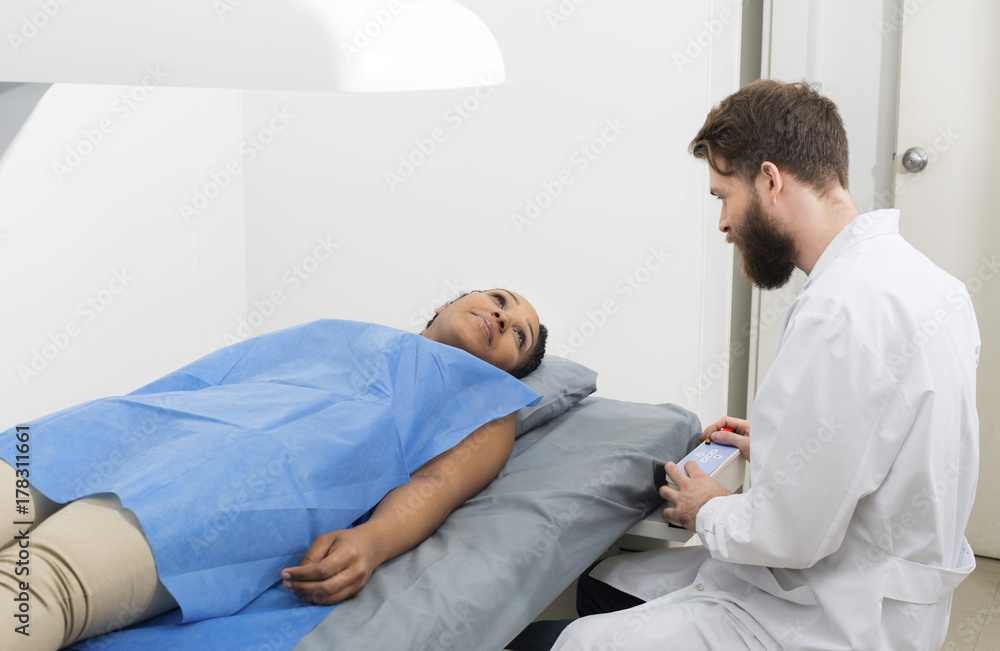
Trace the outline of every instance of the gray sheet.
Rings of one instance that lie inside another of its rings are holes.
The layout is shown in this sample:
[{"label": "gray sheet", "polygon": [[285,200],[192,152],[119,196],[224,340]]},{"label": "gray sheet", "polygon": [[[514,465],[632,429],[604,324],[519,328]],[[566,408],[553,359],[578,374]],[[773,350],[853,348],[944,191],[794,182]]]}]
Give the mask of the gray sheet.
[{"label": "gray sheet", "polygon": [[416,650],[499,651],[579,574],[659,501],[652,486],[651,460],[680,460],[696,443],[702,427],[695,415],[677,406],[628,403],[591,396],[561,416],[519,438],[504,470],[487,488],[453,513],[436,533],[413,550],[379,567],[359,596],[338,606],[295,647],[296,651],[342,650]]}]

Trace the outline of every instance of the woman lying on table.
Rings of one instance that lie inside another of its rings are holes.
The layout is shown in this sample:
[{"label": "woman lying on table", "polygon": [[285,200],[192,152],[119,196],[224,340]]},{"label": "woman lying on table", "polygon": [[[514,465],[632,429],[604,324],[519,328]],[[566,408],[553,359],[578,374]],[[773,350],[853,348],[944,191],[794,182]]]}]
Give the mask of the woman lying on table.
[{"label": "woman lying on table", "polygon": [[[310,607],[297,599],[327,606],[358,594],[377,566],[416,546],[439,527],[448,514],[487,485],[507,461],[513,446],[515,412],[539,397],[517,380],[536,368],[544,354],[546,331],[527,300],[504,289],[466,294],[440,309],[421,336],[376,325],[344,321],[319,321],[264,335],[217,351],[130,394],[84,403],[0,434],[0,485],[32,494],[27,513],[12,513],[0,525],[0,602],[15,606],[15,618],[0,628],[0,648],[54,649],[102,634],[79,648],[185,648],[192,643],[241,649],[278,623],[290,649],[329,609]],[[141,627],[103,635],[165,613]]]}]

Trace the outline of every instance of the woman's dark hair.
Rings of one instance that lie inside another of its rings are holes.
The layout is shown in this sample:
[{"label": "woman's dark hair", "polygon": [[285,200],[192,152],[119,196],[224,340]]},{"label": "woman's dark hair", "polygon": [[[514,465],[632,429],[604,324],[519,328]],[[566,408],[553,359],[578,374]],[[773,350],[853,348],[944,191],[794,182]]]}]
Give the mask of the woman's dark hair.
[{"label": "woman's dark hair", "polygon": [[515,378],[522,379],[538,368],[545,354],[548,331],[545,325],[539,323],[539,328],[534,349],[529,359],[520,367],[511,371],[511,373]]},{"label": "woman's dark hair", "polygon": [[[508,372],[518,379],[522,379],[538,368],[545,354],[548,331],[544,325],[539,322],[539,329],[531,356],[523,365]],[[436,312],[424,327],[424,332],[428,329],[438,316]],[[471,292],[464,292],[448,303],[449,305],[454,302],[469,294]],[[478,292],[480,290],[474,290],[472,293]]]}]

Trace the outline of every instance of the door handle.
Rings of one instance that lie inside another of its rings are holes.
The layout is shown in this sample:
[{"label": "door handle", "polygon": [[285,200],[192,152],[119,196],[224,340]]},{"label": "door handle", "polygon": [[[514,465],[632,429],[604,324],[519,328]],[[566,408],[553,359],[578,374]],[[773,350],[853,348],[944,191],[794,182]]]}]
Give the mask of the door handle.
[{"label": "door handle", "polygon": [[925,151],[921,148],[917,147],[909,148],[903,155],[902,162],[903,167],[908,171],[914,173],[922,171],[926,166],[928,161],[928,157]]}]

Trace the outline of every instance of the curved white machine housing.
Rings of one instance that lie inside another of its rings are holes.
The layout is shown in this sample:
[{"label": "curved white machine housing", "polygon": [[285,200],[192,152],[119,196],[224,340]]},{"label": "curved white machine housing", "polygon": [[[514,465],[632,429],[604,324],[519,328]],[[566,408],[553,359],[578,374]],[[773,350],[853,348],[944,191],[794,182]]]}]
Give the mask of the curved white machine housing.
[{"label": "curved white machine housing", "polygon": [[5,0],[0,17],[0,31],[7,43],[0,47],[0,82],[84,83],[134,85],[152,68],[162,72],[162,85],[228,88],[321,91],[379,92],[469,87],[502,83],[505,69],[499,47],[489,28],[470,9],[450,0],[88,0]]}]

